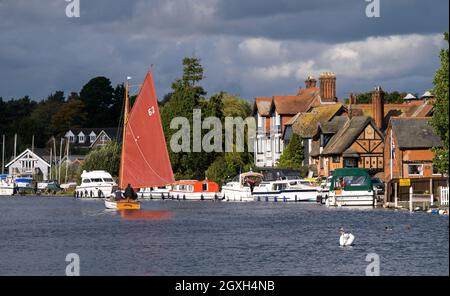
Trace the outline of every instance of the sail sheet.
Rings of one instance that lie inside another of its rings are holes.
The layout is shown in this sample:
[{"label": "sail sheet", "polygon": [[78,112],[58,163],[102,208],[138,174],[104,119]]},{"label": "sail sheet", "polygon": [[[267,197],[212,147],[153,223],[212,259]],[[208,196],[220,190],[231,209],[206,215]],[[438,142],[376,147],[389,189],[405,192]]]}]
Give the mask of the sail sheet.
[{"label": "sail sheet", "polygon": [[127,114],[122,150],[121,172],[120,173],[119,187],[123,189],[129,184],[134,188],[140,188],[165,185],[175,182],[164,135],[151,71],[149,71],[144,81],[137,98],[132,108]]}]

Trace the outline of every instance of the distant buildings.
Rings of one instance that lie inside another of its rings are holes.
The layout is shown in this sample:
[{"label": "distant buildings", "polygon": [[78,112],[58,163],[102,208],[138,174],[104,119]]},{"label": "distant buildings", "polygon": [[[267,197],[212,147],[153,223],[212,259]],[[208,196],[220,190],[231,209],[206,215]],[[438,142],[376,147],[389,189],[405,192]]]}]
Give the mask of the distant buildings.
[{"label": "distant buildings", "polygon": [[[391,159],[385,154],[389,151],[391,132],[394,140],[398,141],[394,168],[394,177],[410,176],[416,177],[433,175],[432,160],[434,156],[431,149],[440,143],[427,121],[433,114],[433,96],[428,90],[419,98],[409,93],[404,99],[404,104],[385,104],[385,94],[381,87],[376,87],[372,93],[372,104],[358,104],[356,95],[351,94],[346,105],[336,99],[336,75],[327,71],[320,76],[318,88],[314,78],[310,76],[305,81],[306,87],[293,96],[278,96],[255,99],[254,109],[257,125],[257,131],[255,143],[255,166],[260,167],[271,167],[276,165],[284,149],[294,133],[300,136],[303,141],[305,158],[303,164],[309,168],[310,175],[319,176],[329,176],[336,168],[349,167],[367,168],[370,172],[388,180],[387,168],[391,166]],[[404,144],[406,140],[413,142],[416,146],[410,147]]]},{"label": "distant buildings", "polygon": [[94,148],[103,146],[112,141],[120,141],[121,137],[121,133],[120,129],[116,128],[84,128],[80,129],[72,129],[66,132],[64,136],[69,142],[72,147],[80,148],[88,150]]}]

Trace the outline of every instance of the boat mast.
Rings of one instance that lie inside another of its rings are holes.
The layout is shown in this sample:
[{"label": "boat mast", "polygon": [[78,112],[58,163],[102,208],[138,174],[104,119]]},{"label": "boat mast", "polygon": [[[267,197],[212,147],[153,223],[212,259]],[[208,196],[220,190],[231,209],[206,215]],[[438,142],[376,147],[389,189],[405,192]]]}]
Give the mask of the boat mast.
[{"label": "boat mast", "polygon": [[119,189],[123,189],[124,188],[120,188],[122,186],[123,174],[123,167],[124,163],[123,158],[125,154],[125,146],[126,126],[128,118],[129,100],[128,94],[129,90],[129,81],[132,77],[127,77],[126,81],[125,96],[124,117],[123,124],[122,137],[122,141],[121,160],[120,165],[119,182]]},{"label": "boat mast", "polygon": [[3,137],[2,144],[3,142],[2,149],[2,173],[4,174],[5,165],[4,160],[5,162],[5,136],[3,133],[2,139]]}]

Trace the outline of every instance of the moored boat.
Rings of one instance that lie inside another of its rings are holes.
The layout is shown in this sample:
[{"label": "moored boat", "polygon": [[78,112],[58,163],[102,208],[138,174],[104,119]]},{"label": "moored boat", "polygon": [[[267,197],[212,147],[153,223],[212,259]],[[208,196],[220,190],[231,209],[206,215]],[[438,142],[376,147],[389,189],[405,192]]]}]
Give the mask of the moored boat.
[{"label": "moored boat", "polygon": [[376,197],[370,177],[366,169],[356,168],[343,168],[334,170],[331,182],[328,197],[326,201],[326,206],[376,206]]},{"label": "moored boat", "polygon": [[317,199],[317,187],[310,181],[301,179],[297,180],[282,180],[267,182],[263,182],[258,186],[254,188],[253,192],[253,196],[256,202],[257,201],[290,202],[315,202]]},{"label": "moored boat", "polygon": [[141,189],[137,192],[139,198],[146,199],[164,199],[169,198],[169,192],[172,186],[168,185],[166,186],[153,187],[139,188]]},{"label": "moored boat", "polygon": [[16,192],[16,185],[15,185],[13,177],[5,174],[1,174],[0,177],[0,195],[5,196],[11,196],[15,194]]},{"label": "moored boat", "polygon": [[78,198],[102,198],[110,196],[113,191],[117,189],[117,184],[109,173],[105,171],[99,170],[93,171],[84,171],[81,175],[82,180],[80,185],[76,187],[75,192],[75,196]]},{"label": "moored boat", "polygon": [[169,196],[171,199],[184,200],[216,200],[221,199],[221,194],[219,189],[219,185],[215,182],[210,181],[206,180],[202,181],[194,180],[181,180],[172,184],[172,188],[169,192]]},{"label": "moored boat", "polygon": [[239,201],[243,202],[248,201],[254,201],[254,198],[252,194],[255,187],[259,186],[263,179],[263,174],[253,172],[249,172],[240,174],[233,179],[233,181],[229,182],[222,186],[222,196],[223,200],[228,201]]}]

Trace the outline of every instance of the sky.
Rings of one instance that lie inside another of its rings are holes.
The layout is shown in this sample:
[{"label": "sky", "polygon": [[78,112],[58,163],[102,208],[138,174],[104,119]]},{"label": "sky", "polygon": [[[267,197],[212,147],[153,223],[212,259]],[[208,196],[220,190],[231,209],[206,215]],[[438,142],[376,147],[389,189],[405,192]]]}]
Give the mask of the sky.
[{"label": "sky", "polygon": [[[349,93],[371,91],[377,85],[388,91],[395,90],[421,94],[432,87],[433,76],[439,65],[439,50],[446,46],[442,38],[443,32],[448,31],[449,15],[449,0],[420,1],[416,0],[162,0],[80,0],[80,17],[67,18],[66,8],[70,0],[0,0],[0,96],[5,100],[27,96],[39,100],[58,90],[78,92],[92,77],[105,76],[111,79],[113,86],[124,81],[128,75],[133,77],[131,91],[136,92],[148,68],[152,65],[157,95],[161,98],[170,91],[171,83],[182,75],[182,58],[194,55],[202,60],[205,77],[201,84],[210,95],[220,91],[225,91],[249,100],[259,97],[295,94],[308,75],[319,76],[321,72],[331,71],[337,74],[337,94],[340,99],[347,98]],[[370,1],[380,3],[379,17],[370,18],[365,14]]]}]

